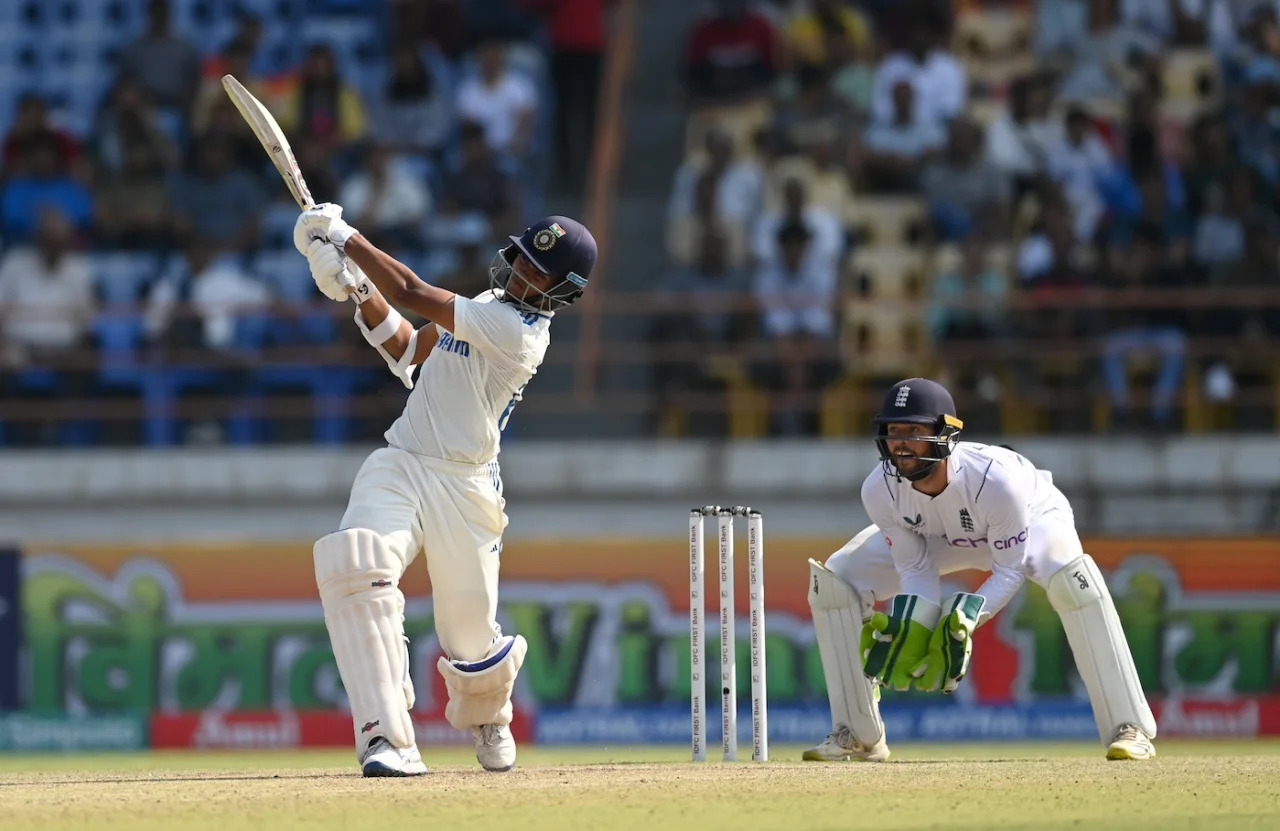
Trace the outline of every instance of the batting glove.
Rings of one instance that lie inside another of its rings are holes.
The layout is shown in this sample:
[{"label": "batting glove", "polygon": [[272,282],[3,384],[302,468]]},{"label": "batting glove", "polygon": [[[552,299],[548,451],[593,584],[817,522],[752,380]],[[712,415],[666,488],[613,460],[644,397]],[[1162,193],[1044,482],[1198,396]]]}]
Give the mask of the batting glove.
[{"label": "batting glove", "polygon": [[914,679],[913,673],[925,659],[933,633],[941,613],[941,606],[918,595],[898,594],[893,599],[888,613],[876,612],[863,626],[860,645],[864,672],[868,677],[896,690],[909,690]]},{"label": "batting glove", "polygon": [[372,295],[373,286],[356,265],[348,260],[334,245],[314,239],[307,250],[307,258],[313,280],[324,295],[335,301],[341,302],[346,300],[350,294],[354,294],[358,303]]},{"label": "batting glove", "polygon": [[317,240],[332,243],[341,251],[347,240],[359,232],[342,219],[342,207],[334,203],[323,203],[302,212],[295,224],[294,233],[295,248],[306,257],[312,241]]},{"label": "batting glove", "polygon": [[943,605],[944,615],[931,637],[925,660],[911,673],[916,677],[915,686],[918,690],[951,693],[955,691],[968,670],[972,649],[972,635],[977,626],[985,600],[981,595],[963,592],[958,592]]}]

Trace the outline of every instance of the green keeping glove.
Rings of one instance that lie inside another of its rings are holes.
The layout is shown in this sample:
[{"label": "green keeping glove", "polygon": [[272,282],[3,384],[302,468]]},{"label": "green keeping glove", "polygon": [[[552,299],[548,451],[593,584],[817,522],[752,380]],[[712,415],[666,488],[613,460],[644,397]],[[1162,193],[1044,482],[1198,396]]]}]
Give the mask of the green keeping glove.
[{"label": "green keeping glove", "polygon": [[968,670],[972,649],[972,635],[985,602],[983,596],[959,591],[943,605],[943,617],[932,634],[925,658],[912,672],[917,690],[950,693],[955,691]]},{"label": "green keeping glove", "polygon": [[869,677],[896,690],[904,691],[909,689],[913,679],[912,670],[922,663],[926,656],[934,628],[941,614],[941,606],[918,595],[898,594],[892,600],[889,613],[877,612],[864,624],[860,642],[864,673]]}]

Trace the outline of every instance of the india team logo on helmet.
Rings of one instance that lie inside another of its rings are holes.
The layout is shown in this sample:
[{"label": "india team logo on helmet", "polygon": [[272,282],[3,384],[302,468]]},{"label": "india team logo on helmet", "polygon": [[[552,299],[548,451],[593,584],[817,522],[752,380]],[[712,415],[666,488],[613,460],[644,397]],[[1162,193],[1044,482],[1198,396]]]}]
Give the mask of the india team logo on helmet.
[{"label": "india team logo on helmet", "polygon": [[541,251],[547,251],[554,247],[558,240],[565,235],[564,229],[557,223],[553,222],[549,227],[540,231],[534,236],[533,243],[536,248]]},{"label": "india team logo on helmet", "polygon": [[[490,265],[490,286],[503,301],[509,298],[517,305],[538,313],[553,312],[574,302],[583,293],[598,255],[596,242],[584,225],[573,219],[556,215],[541,218],[525,229],[521,235],[509,237],[511,244],[499,250]],[[509,292],[508,285],[513,278],[513,266],[518,255],[544,274],[560,278],[560,282],[548,289],[528,289],[526,279],[520,276],[516,285],[526,283],[525,289]]]}]

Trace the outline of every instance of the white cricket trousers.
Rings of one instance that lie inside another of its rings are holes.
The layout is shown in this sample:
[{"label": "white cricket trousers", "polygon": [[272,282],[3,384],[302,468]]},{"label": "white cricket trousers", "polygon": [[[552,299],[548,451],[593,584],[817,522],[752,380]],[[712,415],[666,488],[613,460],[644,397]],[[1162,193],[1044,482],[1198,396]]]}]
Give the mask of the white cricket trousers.
[{"label": "white cricket trousers", "polygon": [[502,533],[508,523],[497,461],[478,466],[449,462],[418,455],[390,446],[371,453],[356,476],[340,529],[367,529],[380,535],[386,544],[402,558],[401,575],[421,550],[425,557],[432,588],[435,628],[441,648],[449,659],[471,662],[487,657],[492,642],[502,634],[496,618]]},{"label": "white cricket trousers", "polygon": [[[900,577],[894,563],[891,549],[877,525],[870,525],[828,558],[826,565],[846,582],[864,593],[870,593],[876,602],[890,599],[900,591]],[[1082,555],[1083,550],[1071,513],[1053,510],[1031,521],[1024,566],[1027,577],[1046,589],[1049,580],[1056,572]],[[966,570],[990,571],[992,566],[991,550],[985,546],[972,548],[951,546],[939,535],[928,537],[926,557],[936,564],[940,575]]]}]

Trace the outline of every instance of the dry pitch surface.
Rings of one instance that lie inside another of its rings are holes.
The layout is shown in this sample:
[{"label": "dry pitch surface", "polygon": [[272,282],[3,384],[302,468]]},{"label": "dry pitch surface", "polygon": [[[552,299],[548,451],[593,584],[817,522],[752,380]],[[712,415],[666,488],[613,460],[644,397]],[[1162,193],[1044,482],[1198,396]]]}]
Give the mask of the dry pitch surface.
[{"label": "dry pitch surface", "polygon": [[521,767],[508,774],[484,774],[468,752],[452,749],[428,753],[433,774],[419,779],[365,780],[357,775],[350,754],[341,752],[155,753],[137,755],[0,757],[0,829],[28,829],[308,829],[486,828],[509,829],[776,829],[1030,829],[1280,829],[1280,742],[1166,742],[1160,743],[1160,759],[1144,763],[1106,762],[1092,745],[901,745],[887,765],[797,763],[798,748],[775,747],[775,762],[691,765],[681,748],[576,748],[521,751]]}]

